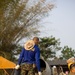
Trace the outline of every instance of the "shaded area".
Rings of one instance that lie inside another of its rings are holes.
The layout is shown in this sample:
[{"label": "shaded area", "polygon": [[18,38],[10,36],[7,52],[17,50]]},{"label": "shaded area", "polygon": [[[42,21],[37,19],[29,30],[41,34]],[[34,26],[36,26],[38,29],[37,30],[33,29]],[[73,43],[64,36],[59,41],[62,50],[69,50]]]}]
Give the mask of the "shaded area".
[{"label": "shaded area", "polygon": [[40,63],[41,69],[42,71],[46,69],[46,64],[44,60],[40,59]]}]

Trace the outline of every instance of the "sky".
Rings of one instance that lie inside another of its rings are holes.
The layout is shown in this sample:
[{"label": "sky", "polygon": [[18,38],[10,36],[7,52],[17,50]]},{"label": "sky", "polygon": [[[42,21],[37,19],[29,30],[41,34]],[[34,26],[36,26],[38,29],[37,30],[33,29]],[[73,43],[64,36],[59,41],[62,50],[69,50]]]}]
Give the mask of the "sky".
[{"label": "sky", "polygon": [[43,27],[39,29],[41,30],[40,37],[51,36],[52,34],[55,38],[56,36],[56,39],[60,39],[61,45],[63,47],[67,45],[70,47],[73,47],[71,48],[75,49],[75,0],[55,0],[54,2],[55,6],[52,11],[51,11],[49,16],[48,16],[42,21]]}]

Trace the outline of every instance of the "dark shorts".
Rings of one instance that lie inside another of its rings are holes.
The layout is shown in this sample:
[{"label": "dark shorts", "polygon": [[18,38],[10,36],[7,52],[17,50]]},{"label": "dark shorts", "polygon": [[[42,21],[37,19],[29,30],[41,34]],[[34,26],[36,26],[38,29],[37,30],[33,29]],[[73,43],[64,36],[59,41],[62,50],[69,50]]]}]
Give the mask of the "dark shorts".
[{"label": "dark shorts", "polygon": [[35,71],[33,67],[33,64],[27,64],[25,63],[21,65],[21,75],[35,75]]}]

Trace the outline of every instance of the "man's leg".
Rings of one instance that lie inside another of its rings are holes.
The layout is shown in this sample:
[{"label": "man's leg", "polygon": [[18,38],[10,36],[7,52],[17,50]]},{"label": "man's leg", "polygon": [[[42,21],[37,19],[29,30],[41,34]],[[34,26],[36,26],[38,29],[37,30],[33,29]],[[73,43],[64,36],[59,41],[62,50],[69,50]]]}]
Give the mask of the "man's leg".
[{"label": "man's leg", "polygon": [[21,67],[21,75],[27,75],[28,73],[29,72],[25,69],[27,69],[27,65],[26,64],[22,64]]},{"label": "man's leg", "polygon": [[35,71],[32,67],[32,69],[28,71],[28,75],[35,75]]},{"label": "man's leg", "polygon": [[22,69],[21,71],[21,75],[28,75],[28,71]]}]

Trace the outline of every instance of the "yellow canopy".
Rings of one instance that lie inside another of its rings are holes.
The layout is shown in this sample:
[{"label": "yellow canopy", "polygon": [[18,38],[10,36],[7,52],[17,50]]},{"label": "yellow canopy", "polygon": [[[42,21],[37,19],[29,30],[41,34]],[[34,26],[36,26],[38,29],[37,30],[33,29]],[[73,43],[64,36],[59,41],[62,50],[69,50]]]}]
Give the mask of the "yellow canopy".
[{"label": "yellow canopy", "polygon": [[15,69],[13,68],[17,65],[16,64],[6,59],[1,56],[0,57],[0,69]]}]

